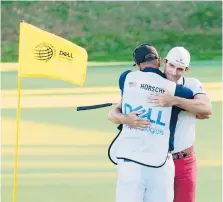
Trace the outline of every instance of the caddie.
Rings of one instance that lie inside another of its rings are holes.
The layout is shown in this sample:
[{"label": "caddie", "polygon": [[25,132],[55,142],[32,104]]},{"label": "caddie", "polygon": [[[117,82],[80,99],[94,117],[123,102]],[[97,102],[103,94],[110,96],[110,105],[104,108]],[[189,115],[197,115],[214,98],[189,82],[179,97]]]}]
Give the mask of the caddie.
[{"label": "caddie", "polygon": [[172,116],[177,116],[181,109],[177,108],[176,113],[172,115],[172,107],[154,107],[148,100],[151,94],[155,92],[159,94],[164,94],[166,88],[171,95],[176,95],[180,97],[192,98],[192,91],[189,89],[175,83],[167,80],[164,75],[159,69],[160,65],[160,58],[154,46],[147,44],[143,44],[134,49],[133,57],[137,66],[140,71],[126,71],[122,73],[119,79],[119,86],[122,93],[122,110],[125,115],[136,112],[139,117],[149,120],[150,126],[143,129],[134,128],[128,125],[124,124],[115,147],[114,156],[114,160],[118,165],[118,176],[116,192],[116,202],[172,202],[174,195],[173,189],[174,185],[174,165],[172,157],[169,150],[169,141],[171,132],[171,120],[178,121]]}]

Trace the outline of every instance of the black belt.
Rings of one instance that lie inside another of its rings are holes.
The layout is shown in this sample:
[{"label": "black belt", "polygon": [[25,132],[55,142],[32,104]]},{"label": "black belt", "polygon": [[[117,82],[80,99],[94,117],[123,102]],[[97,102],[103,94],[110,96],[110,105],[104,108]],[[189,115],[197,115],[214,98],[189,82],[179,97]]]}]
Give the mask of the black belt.
[{"label": "black belt", "polygon": [[184,158],[189,154],[193,152],[194,152],[194,146],[192,146],[184,150],[177,153],[172,154],[173,158],[173,160]]}]

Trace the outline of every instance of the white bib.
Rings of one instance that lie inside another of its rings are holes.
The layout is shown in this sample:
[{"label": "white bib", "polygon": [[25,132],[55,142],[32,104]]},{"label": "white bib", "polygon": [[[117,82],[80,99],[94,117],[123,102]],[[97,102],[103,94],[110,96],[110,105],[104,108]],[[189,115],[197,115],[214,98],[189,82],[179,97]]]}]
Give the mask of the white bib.
[{"label": "white bib", "polygon": [[165,164],[166,159],[169,148],[169,142],[170,132],[169,128],[171,115],[172,107],[155,107],[147,101],[151,93],[164,93],[167,88],[170,94],[174,95],[176,86],[174,82],[169,81],[157,74],[156,73],[136,71],[137,72],[130,72],[126,77],[123,93],[122,104],[122,110],[123,114],[127,114],[133,111],[143,111],[143,113],[139,115],[139,117],[148,118],[150,121],[150,126],[145,129],[139,129],[131,128],[127,125],[123,125],[123,129],[119,136],[112,144],[109,149],[109,154],[111,159],[115,164],[117,160],[123,158],[131,160],[144,165],[155,167],[160,167]]}]

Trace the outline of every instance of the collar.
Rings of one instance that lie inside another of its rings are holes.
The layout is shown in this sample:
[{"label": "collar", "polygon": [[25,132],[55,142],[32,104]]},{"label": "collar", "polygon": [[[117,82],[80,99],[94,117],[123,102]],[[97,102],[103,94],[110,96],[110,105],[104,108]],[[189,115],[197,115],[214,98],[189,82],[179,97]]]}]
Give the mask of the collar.
[{"label": "collar", "polygon": [[177,85],[178,84],[184,85],[185,83],[185,78],[183,76],[177,81]]},{"label": "collar", "polygon": [[163,77],[164,78],[166,78],[164,74],[165,73],[163,73],[158,69],[150,67],[147,67],[142,70],[139,70],[143,72],[148,72],[155,73]]}]

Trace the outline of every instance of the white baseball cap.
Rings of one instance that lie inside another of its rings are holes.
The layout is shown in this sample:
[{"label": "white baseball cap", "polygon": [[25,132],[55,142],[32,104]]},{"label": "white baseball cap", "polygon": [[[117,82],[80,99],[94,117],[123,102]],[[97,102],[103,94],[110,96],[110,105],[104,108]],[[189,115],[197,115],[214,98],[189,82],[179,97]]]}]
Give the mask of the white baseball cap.
[{"label": "white baseball cap", "polygon": [[178,46],[173,48],[168,52],[168,53],[166,57],[166,59],[174,64],[181,65],[179,66],[189,67],[190,61],[190,53],[183,47]]}]

